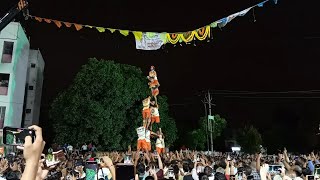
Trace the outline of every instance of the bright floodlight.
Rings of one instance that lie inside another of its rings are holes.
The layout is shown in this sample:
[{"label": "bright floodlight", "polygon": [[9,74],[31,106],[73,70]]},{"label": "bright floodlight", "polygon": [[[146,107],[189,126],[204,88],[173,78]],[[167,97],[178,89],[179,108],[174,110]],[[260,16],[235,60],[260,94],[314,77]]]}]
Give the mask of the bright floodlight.
[{"label": "bright floodlight", "polygon": [[232,151],[241,151],[241,147],[231,147]]}]

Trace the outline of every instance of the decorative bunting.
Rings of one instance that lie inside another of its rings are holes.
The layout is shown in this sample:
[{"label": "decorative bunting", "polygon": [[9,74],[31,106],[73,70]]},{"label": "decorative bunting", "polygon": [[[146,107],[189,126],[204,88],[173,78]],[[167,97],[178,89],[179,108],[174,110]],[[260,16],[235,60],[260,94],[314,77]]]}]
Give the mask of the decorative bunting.
[{"label": "decorative bunting", "polygon": [[188,43],[186,42],[191,42],[193,40],[195,33],[192,31],[188,31],[190,32],[186,32],[181,35],[180,36],[180,37],[182,41]]},{"label": "decorative bunting", "polygon": [[175,44],[179,42],[184,42],[186,43],[191,42],[196,36],[196,39],[201,40],[199,41],[205,40],[205,39],[210,37],[211,24],[207,26],[203,27],[196,30],[182,33],[167,33],[167,42],[172,43],[170,44]]},{"label": "decorative bunting", "polygon": [[228,18],[226,17],[227,18],[220,19],[217,23],[219,28],[221,28],[225,26],[228,22]]},{"label": "decorative bunting", "polygon": [[114,33],[116,29],[108,28],[108,30],[112,33]]},{"label": "decorative bunting", "polygon": [[60,21],[54,20],[53,21],[56,25],[59,29],[62,25],[62,23]]},{"label": "decorative bunting", "polygon": [[211,29],[212,28],[216,28],[218,23],[217,21],[210,24]]},{"label": "decorative bunting", "polygon": [[259,7],[263,7],[264,6],[264,2],[265,3],[269,0],[266,0],[256,5]]},{"label": "decorative bunting", "polygon": [[197,33],[195,33],[195,37],[199,40],[201,41],[206,39],[207,37],[210,38],[210,26],[205,26],[207,27],[203,27],[197,30]]},{"label": "decorative bunting", "polygon": [[46,19],[45,17],[44,21],[48,23],[51,23],[51,20],[50,19]]},{"label": "decorative bunting", "polygon": [[67,22],[62,22],[64,23],[66,27],[70,28],[72,25],[71,23]]},{"label": "decorative bunting", "polygon": [[119,30],[119,31],[122,35],[127,36],[129,35],[129,31],[127,30]]},{"label": "decorative bunting", "polygon": [[105,28],[101,27],[96,27],[97,30],[102,33],[103,32],[105,32]]},{"label": "decorative bunting", "polygon": [[40,22],[42,22],[42,18],[38,17],[35,17],[36,20]]},{"label": "decorative bunting", "polygon": [[136,40],[141,41],[142,39],[142,37],[143,33],[139,31],[134,31],[133,33],[134,35]]},{"label": "decorative bunting", "polygon": [[[153,32],[146,32],[126,30],[93,26],[67,22],[34,16],[28,15],[39,22],[45,21],[47,23],[55,22],[53,23],[59,28],[64,24],[69,29],[73,24],[77,31],[80,31],[83,27],[90,28],[95,28],[98,32],[102,33],[108,30],[113,34],[117,29],[122,35],[127,36],[132,32],[135,38],[136,44],[136,49],[151,50],[155,50],[161,48],[161,46],[167,43],[176,44],[179,42],[183,42],[188,43],[194,40],[202,41],[208,38],[210,38],[211,34],[211,28],[217,28],[215,27],[223,28],[234,19],[239,16],[245,16],[249,11],[255,7],[263,7],[265,3],[270,0],[266,0],[253,6],[239,12],[233,14],[221,19],[211,23],[210,24],[192,31],[181,32],[169,33],[161,32],[163,33]],[[276,5],[279,0],[273,0]]]},{"label": "decorative bunting", "polygon": [[243,16],[247,14],[252,8],[250,8],[252,7],[248,8],[244,10],[239,12],[238,15],[239,16]]},{"label": "decorative bunting", "polygon": [[80,24],[74,24],[75,27],[78,32],[80,30],[84,27]]}]

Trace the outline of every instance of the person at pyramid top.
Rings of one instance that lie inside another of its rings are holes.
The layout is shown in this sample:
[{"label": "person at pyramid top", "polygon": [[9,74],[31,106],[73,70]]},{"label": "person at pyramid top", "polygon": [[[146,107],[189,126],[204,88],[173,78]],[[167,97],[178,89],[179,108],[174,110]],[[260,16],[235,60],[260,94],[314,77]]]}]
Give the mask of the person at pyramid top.
[{"label": "person at pyramid top", "polygon": [[155,70],[155,67],[153,66],[150,67],[149,76],[147,76],[148,80],[150,81],[149,83],[149,87],[151,88],[155,88],[160,86],[157,76],[157,74]]}]

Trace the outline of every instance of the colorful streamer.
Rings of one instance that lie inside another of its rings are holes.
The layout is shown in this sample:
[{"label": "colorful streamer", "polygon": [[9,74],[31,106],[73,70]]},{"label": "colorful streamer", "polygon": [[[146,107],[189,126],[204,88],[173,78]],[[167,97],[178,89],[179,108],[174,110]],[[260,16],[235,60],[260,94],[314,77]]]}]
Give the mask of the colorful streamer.
[{"label": "colorful streamer", "polygon": [[[183,43],[188,43],[194,40],[202,41],[208,38],[210,38],[211,34],[211,28],[215,28],[217,27],[221,28],[225,26],[238,16],[243,16],[247,14],[250,10],[256,7],[263,7],[265,3],[270,0],[266,0],[253,6],[239,12],[233,14],[221,19],[211,23],[210,24],[192,31],[180,32],[168,33],[164,32],[160,33],[156,32],[146,32],[126,30],[93,26],[67,22],[29,15],[33,19],[39,22],[44,22],[49,23],[53,22],[59,29],[64,25],[69,28],[74,26],[77,31],[79,31],[84,28],[95,28],[98,32],[102,33],[108,30],[112,33],[116,31],[125,36],[129,36],[130,32],[134,35],[136,42],[136,48],[146,50],[155,50],[161,48],[161,46],[167,43],[175,44],[185,42]],[[276,5],[278,0],[273,0]]]}]

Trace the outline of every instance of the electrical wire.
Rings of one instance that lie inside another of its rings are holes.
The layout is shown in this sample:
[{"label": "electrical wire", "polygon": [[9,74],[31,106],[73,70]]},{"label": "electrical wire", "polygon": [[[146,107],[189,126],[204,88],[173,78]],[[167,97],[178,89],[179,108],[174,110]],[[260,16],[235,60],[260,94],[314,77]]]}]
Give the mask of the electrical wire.
[{"label": "electrical wire", "polygon": [[310,90],[292,91],[241,91],[223,90],[215,90],[211,93],[215,95],[233,94],[320,94],[320,90]]},{"label": "electrical wire", "polygon": [[318,96],[311,96],[313,97],[307,96],[289,96],[291,97],[287,96],[268,96],[270,97],[266,96],[224,96],[224,98],[234,98],[251,99],[320,99],[320,96],[316,97]]}]

